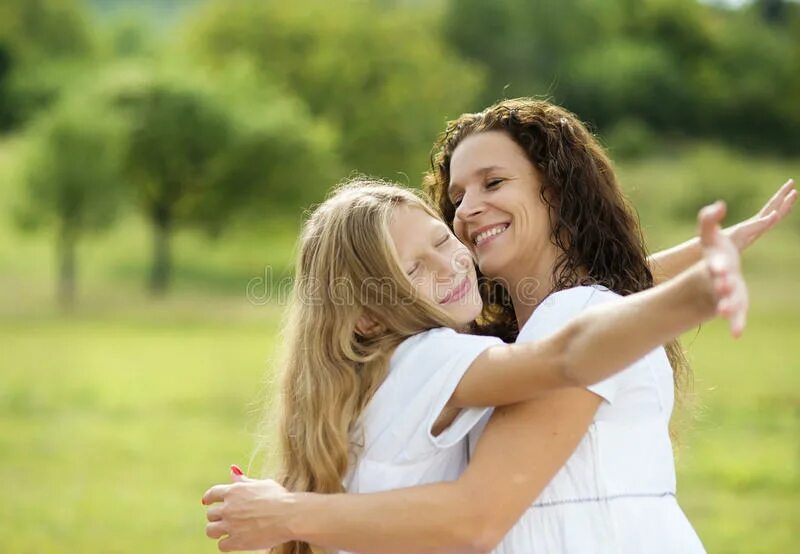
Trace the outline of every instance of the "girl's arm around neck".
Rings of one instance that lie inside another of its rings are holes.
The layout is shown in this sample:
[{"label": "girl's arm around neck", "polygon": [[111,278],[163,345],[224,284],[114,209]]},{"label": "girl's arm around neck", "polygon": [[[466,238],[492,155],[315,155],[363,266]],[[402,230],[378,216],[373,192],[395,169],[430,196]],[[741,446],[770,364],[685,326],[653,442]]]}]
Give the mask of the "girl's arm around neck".
[{"label": "girl's arm around neck", "polygon": [[[710,273],[705,262],[700,262],[675,279],[651,289],[587,309],[551,336],[542,340],[490,347],[476,358],[452,395],[448,405],[458,407],[507,405],[533,398],[541,393],[564,387],[587,386],[605,379],[629,366],[651,351],[715,315],[717,301]],[[588,296],[595,291],[583,289]]]},{"label": "girl's arm around neck", "polygon": [[[734,242],[718,228],[726,212],[724,203],[718,202],[702,209],[698,215],[703,259],[674,279],[651,289],[627,296],[619,301],[591,307],[546,339],[534,342],[495,346],[486,350],[473,362],[449,400],[448,406],[500,406],[531,399],[543,392],[571,386],[587,386],[598,382],[625,368],[654,349],[717,314],[730,319],[732,335],[738,336],[744,328],[748,306],[747,288],[742,275],[738,250]],[[590,288],[569,289],[563,293],[594,293]]]}]

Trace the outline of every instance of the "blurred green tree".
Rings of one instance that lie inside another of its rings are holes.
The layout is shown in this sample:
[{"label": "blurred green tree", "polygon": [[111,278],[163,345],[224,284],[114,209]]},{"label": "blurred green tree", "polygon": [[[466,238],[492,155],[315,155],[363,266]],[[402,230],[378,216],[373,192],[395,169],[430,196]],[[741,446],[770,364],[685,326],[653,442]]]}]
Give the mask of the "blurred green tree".
[{"label": "blurred green tree", "polygon": [[780,23],[784,22],[788,12],[789,2],[786,0],[757,0],[756,3],[758,6],[764,20],[773,23]]},{"label": "blurred green tree", "polygon": [[486,87],[481,91],[481,105],[490,104],[502,97],[549,95],[561,89],[562,81],[570,78],[565,73],[569,61],[589,51],[613,32],[621,18],[619,2],[599,2],[595,0],[545,0],[534,2],[527,0],[499,0],[495,2],[485,2],[481,0],[451,0],[447,4],[442,23],[445,37],[458,53],[487,67]]},{"label": "blurred green tree", "polygon": [[715,128],[719,135],[731,142],[751,148],[766,149],[783,154],[796,155],[800,148],[800,103],[796,100],[800,92],[800,36],[784,33],[781,27],[767,24],[749,12],[738,12],[730,16],[726,33],[719,38],[719,49],[713,60],[713,66],[720,77],[715,94]]},{"label": "blurred green tree", "polygon": [[748,7],[730,9],[689,0],[507,0],[488,2],[479,0],[449,0],[443,17],[446,38],[460,54],[488,68],[489,76],[482,94],[483,103],[494,102],[499,96],[547,96],[577,112],[604,132],[622,121],[632,121],[663,136],[711,138],[739,146],[792,155],[800,149],[800,106],[796,99],[800,89],[800,5],[793,2],[760,2]]},{"label": "blurred green tree", "polygon": [[[128,125],[125,162],[126,174],[135,189],[142,208],[153,229],[153,257],[149,281],[150,291],[159,295],[167,290],[171,271],[170,237],[178,225],[196,227],[215,235],[223,231],[235,215],[269,205],[296,205],[317,196],[330,185],[337,168],[331,136],[307,114],[297,102],[265,84],[245,83],[247,73],[228,71],[221,85],[209,84],[185,71],[163,71],[118,84],[111,94],[115,105],[125,114]],[[247,93],[259,89],[258,102]]]},{"label": "blurred green tree", "polygon": [[25,122],[36,110],[45,107],[56,99],[65,75],[65,70],[52,69],[54,65],[65,62],[70,66],[91,55],[94,49],[92,30],[85,8],[80,0],[3,0],[0,4],[0,132],[15,128]]},{"label": "blurred green tree", "polygon": [[99,34],[99,50],[106,56],[111,59],[141,58],[147,56],[155,57],[164,46],[158,35],[153,23],[145,17],[145,14],[134,12],[125,12],[108,22]]},{"label": "blurred green tree", "polygon": [[388,6],[381,2],[359,1],[330,2],[319,0],[291,3],[274,0],[244,0],[234,3],[219,1],[210,3],[186,28],[186,42],[191,50],[213,67],[224,68],[237,53],[250,57],[264,74],[281,83],[304,100],[314,115],[331,123],[340,135],[342,156],[347,166],[363,172],[396,179],[398,174],[408,174],[412,183],[425,167],[432,142],[448,116],[455,116],[471,106],[481,83],[482,71],[453,54],[441,40],[437,15],[418,3],[412,6]]},{"label": "blurred green tree", "polygon": [[61,102],[44,113],[31,128],[25,170],[26,193],[24,203],[17,208],[17,223],[26,230],[47,226],[55,232],[58,264],[58,298],[62,306],[69,308],[74,304],[76,288],[76,245],[84,234],[108,228],[115,221],[123,189],[120,172],[121,138],[121,126],[113,114],[92,103],[79,99],[70,99]]}]

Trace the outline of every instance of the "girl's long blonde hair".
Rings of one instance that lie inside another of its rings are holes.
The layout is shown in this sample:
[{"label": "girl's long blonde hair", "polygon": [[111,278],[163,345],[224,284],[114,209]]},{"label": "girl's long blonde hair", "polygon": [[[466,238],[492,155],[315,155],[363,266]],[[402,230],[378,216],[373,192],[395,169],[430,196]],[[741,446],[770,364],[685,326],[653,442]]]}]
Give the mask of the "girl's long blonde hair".
[{"label": "girl's long blonde hair", "polygon": [[[288,490],[327,493],[343,492],[343,482],[360,440],[358,429],[359,416],[385,377],[392,352],[404,339],[431,328],[454,325],[435,304],[418,297],[400,264],[388,228],[397,206],[418,207],[437,219],[435,212],[409,190],[377,180],[356,179],[339,186],[310,216],[301,233],[292,302],[289,311],[280,395],[280,470],[278,479]],[[293,542],[274,548],[275,554],[304,554],[314,552],[308,543]],[[368,316],[381,330],[366,337],[357,331],[356,325],[362,315]]]}]

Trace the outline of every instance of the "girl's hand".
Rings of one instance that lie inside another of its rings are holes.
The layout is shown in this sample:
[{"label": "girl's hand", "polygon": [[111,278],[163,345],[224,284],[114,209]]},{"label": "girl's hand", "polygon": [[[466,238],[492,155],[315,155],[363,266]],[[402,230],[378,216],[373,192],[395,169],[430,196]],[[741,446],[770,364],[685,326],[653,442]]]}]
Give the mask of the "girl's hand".
[{"label": "girl's hand", "polygon": [[216,485],[207,490],[202,499],[202,503],[208,506],[206,533],[209,538],[219,539],[218,547],[221,552],[264,550],[291,540],[285,527],[286,508],[290,495],[286,489],[273,480],[256,480],[238,474],[232,469],[232,484],[224,484]]},{"label": "girl's hand", "polygon": [[798,192],[793,179],[788,179],[757,214],[744,221],[725,229],[723,233],[729,237],[740,252],[748,247],[765,233],[772,228],[790,212],[798,196]]},{"label": "girl's hand", "polygon": [[[699,213],[698,218],[703,257],[709,269],[712,279],[712,285],[717,301],[717,314],[729,320],[731,332],[734,337],[739,337],[744,330],[749,302],[747,287],[741,270],[739,249],[732,238],[720,230],[720,224],[726,214],[726,206],[724,202],[719,201],[714,204],[704,207]],[[766,214],[766,218],[774,218],[776,213]]]}]

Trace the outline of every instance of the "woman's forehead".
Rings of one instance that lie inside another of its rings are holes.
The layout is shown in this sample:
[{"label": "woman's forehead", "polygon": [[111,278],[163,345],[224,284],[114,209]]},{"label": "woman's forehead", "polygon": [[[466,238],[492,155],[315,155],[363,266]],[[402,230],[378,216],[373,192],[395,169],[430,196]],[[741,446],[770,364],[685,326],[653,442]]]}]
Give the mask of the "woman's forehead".
[{"label": "woman's forehead", "polygon": [[472,135],[464,139],[455,149],[450,161],[450,187],[463,186],[472,179],[476,177],[481,177],[494,170],[507,170],[516,168],[521,164],[529,163],[522,148],[506,133],[501,131],[490,131]]}]

